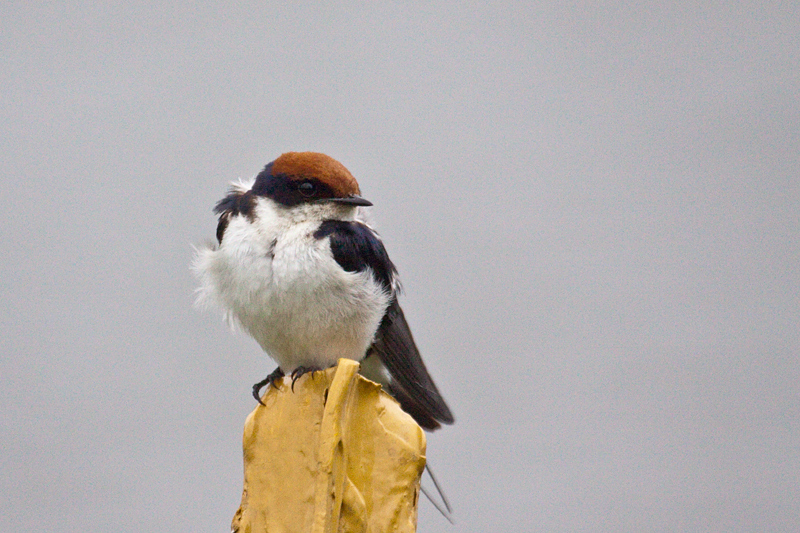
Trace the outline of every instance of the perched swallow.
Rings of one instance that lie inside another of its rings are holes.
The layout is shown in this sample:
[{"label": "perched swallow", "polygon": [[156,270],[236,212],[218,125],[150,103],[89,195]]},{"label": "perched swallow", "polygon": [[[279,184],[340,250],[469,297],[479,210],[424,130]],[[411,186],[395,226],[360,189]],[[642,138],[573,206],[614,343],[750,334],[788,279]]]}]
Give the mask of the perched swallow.
[{"label": "perched swallow", "polygon": [[301,374],[334,366],[340,357],[361,361],[361,374],[380,383],[422,427],[432,431],[455,420],[424,365],[397,299],[400,285],[396,271],[379,236],[361,217],[360,208],[373,205],[361,197],[358,182],[341,163],[323,154],[310,152],[288,152],[267,165],[252,181],[237,183],[213,210],[220,216],[216,233],[218,245],[200,250],[194,266],[202,282],[198,300],[216,303],[223,308],[227,317],[240,324],[279,366],[275,371],[253,387],[254,396],[260,401],[260,389],[289,373],[295,381]]}]

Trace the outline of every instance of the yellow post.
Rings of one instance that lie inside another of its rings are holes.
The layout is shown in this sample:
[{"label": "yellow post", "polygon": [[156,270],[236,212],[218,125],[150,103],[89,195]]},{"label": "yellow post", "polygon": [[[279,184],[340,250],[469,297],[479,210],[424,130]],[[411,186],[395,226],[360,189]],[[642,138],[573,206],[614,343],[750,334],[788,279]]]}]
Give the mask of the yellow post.
[{"label": "yellow post", "polygon": [[241,504],[233,519],[232,528],[233,533],[294,532],[302,533],[365,532],[414,532],[416,527],[420,480],[425,463],[425,435],[413,419],[378,385],[358,375],[359,363],[341,358],[336,367],[300,377],[292,392],[289,378],[284,378],[278,390],[270,386],[262,399],[265,406],[259,405],[246,419],[243,438],[244,460],[244,487]]}]

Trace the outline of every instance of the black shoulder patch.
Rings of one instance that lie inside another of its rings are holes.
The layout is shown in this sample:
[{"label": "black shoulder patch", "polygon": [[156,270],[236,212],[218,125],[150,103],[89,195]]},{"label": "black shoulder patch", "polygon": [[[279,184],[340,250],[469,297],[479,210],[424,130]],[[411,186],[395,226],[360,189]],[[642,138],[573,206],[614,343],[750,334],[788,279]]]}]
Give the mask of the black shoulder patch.
[{"label": "black shoulder patch", "polygon": [[223,236],[231,217],[237,215],[245,215],[252,220],[255,206],[255,199],[250,191],[243,192],[238,190],[232,190],[227,196],[218,202],[214,208],[214,212],[219,214],[219,219],[216,234],[217,240],[221,243]]},{"label": "black shoulder patch", "polygon": [[235,189],[215,205],[214,212],[218,214],[228,213],[231,215],[243,214],[251,217],[255,204],[253,196],[250,191],[242,192]]},{"label": "black shoulder patch", "polygon": [[386,290],[391,292],[394,277],[397,272],[382,243],[375,233],[368,227],[362,223],[336,220],[325,220],[314,234],[315,239],[330,237],[331,249],[335,260],[347,272],[361,272],[369,267],[374,273],[377,279]]}]

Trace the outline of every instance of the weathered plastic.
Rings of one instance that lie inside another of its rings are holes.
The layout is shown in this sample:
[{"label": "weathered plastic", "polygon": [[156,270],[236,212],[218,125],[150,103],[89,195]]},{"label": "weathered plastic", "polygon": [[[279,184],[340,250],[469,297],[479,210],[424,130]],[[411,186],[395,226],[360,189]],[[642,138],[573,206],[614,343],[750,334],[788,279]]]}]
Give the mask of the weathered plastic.
[{"label": "weathered plastic", "polygon": [[425,462],[426,439],[422,430],[380,386],[360,376],[358,362],[341,358],[336,366],[327,370],[305,375],[298,379],[292,392],[289,378],[284,378],[279,390],[269,387],[262,400],[266,406],[258,406],[246,419],[243,438],[244,458],[244,487],[241,504],[232,521],[232,532],[253,533],[414,532],[416,528],[420,481]]}]

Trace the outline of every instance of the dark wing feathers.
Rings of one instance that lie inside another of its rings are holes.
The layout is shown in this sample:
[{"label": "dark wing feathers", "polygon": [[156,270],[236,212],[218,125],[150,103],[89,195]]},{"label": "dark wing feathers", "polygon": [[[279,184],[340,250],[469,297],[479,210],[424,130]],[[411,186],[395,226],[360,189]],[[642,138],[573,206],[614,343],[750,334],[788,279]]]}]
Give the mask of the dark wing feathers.
[{"label": "dark wing feathers", "polygon": [[369,267],[386,291],[390,292],[392,288],[392,283],[396,270],[381,242],[370,228],[361,223],[336,220],[328,220],[323,222],[313,236],[318,239],[329,236],[331,248],[334,258],[343,269],[349,272],[360,272]]},{"label": "dark wing feathers", "polygon": [[219,215],[218,224],[216,232],[216,236],[219,243],[221,243],[231,217],[237,215],[242,214],[252,219],[255,206],[255,201],[251,192],[232,189],[227,196],[218,202],[214,208],[214,212]]},{"label": "dark wing feathers", "polygon": [[429,374],[421,357],[394,291],[396,270],[377,235],[367,226],[358,222],[329,220],[322,223],[314,235],[317,240],[329,236],[333,257],[343,269],[350,272],[362,272],[368,267],[391,296],[391,301],[381,322],[372,345],[366,355],[377,355],[392,377],[387,389],[400,403],[403,408],[424,428],[433,430],[441,426],[439,422],[450,424],[455,420]]},{"label": "dark wing feathers", "polygon": [[[395,381],[389,386],[390,392],[396,392],[395,396],[404,408],[425,428],[434,429],[440,425],[429,427],[413,413],[417,410],[422,411],[431,418],[447,424],[455,422],[453,416],[428,372],[414,341],[409,327],[396,298],[394,298],[382,320],[373,343],[369,351],[377,354]],[[407,407],[408,402],[413,402],[414,407]]]},{"label": "dark wing feathers", "polygon": [[440,428],[441,424],[422,406],[400,386],[395,380],[384,387],[387,392],[398,401],[404,411],[410,415],[416,421],[419,426],[429,431],[433,431]]}]

